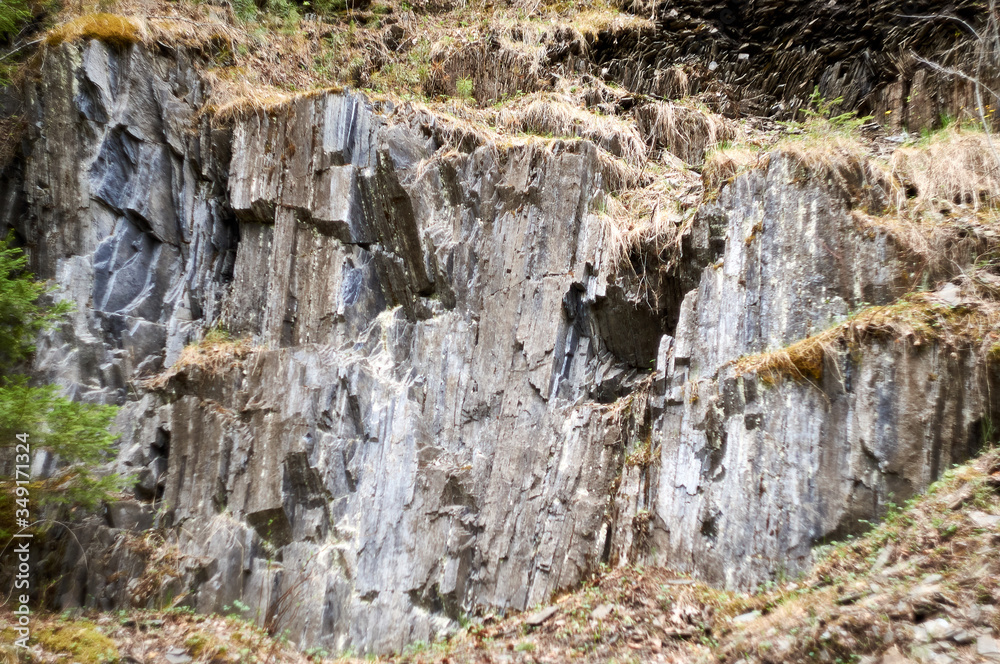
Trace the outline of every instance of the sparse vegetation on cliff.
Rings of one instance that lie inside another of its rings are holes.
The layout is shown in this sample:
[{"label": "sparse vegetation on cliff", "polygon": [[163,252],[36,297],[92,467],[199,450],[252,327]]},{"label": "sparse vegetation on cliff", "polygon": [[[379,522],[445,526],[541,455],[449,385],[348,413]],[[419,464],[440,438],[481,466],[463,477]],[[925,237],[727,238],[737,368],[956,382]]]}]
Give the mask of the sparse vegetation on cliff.
[{"label": "sparse vegetation on cliff", "polygon": [[178,358],[168,369],[146,381],[146,386],[150,389],[162,389],[176,376],[191,369],[196,369],[212,374],[228,369],[248,358],[255,349],[250,339],[244,338],[233,338],[223,329],[214,329],[207,332],[201,341],[185,347]]},{"label": "sparse vegetation on cliff", "polygon": [[829,329],[783,348],[741,358],[733,364],[737,375],[754,374],[771,383],[787,378],[820,381],[826,365],[837,367],[844,352],[859,350],[864,342],[876,339],[900,341],[913,346],[936,343],[952,348],[971,351],[986,361],[991,361],[994,347],[1000,339],[1000,304],[991,297],[996,293],[993,273],[984,272],[969,279],[963,289],[950,284],[944,296],[934,293],[916,293],[908,295],[889,305],[866,307]]},{"label": "sparse vegetation on cliff", "polygon": [[[464,626],[454,639],[408,645],[393,661],[818,661],[828,664],[922,646],[924,618],[986,638],[997,618],[952,613],[958,602],[996,606],[995,591],[969,587],[976,563],[993,575],[996,515],[996,452],[938,487],[964,497],[921,531],[934,499],[891,513],[887,528],[833,550],[814,574],[788,580],[781,566],[805,567],[810,546],[840,529],[811,515],[864,503],[865,517],[877,518],[890,482],[922,488],[952,459],[917,428],[886,435],[886,408],[851,402],[872,415],[863,436],[909,457],[901,475],[880,458],[838,473],[836,482],[855,487],[848,499],[813,482],[843,447],[778,420],[797,404],[749,413],[724,381],[734,374],[818,382],[852,355],[898,343],[952,350],[989,371],[1000,355],[997,211],[1000,177],[988,161],[989,138],[956,124],[919,140],[887,121],[915,81],[910,57],[890,84],[869,60],[830,60],[861,38],[803,44],[809,33],[786,22],[777,60],[762,60],[761,37],[779,17],[743,32],[742,18],[699,3],[507,2],[432,0],[235,0],[218,4],[182,0],[88,0],[53,11],[11,47],[38,48],[52,81],[28,83],[32,121],[8,151],[31,150],[12,170],[11,218],[51,274],[74,280],[81,316],[55,370],[96,398],[124,400],[121,466],[135,469],[140,514],[168,527],[154,537],[112,532],[147,526],[114,519],[93,523],[89,548],[52,558],[65,566],[103,549],[160,556],[154,564],[122,574],[111,557],[95,562],[73,602],[154,604],[164,597],[217,611],[232,587],[275,636],[385,650]],[[171,649],[175,660],[222,664],[303,660],[280,642],[217,619],[127,612],[73,626],[48,615],[34,642],[36,661],[148,661]],[[784,348],[734,359],[715,376],[699,375],[699,344],[742,342],[733,328],[760,329],[781,304],[762,306],[783,265],[795,263],[802,302],[833,303],[796,330],[836,326]],[[961,412],[949,450],[996,439],[979,393],[952,391],[938,402]],[[105,460],[107,411],[48,407],[41,414],[85,421],[69,433],[100,444],[72,454],[94,466]],[[752,593],[724,592],[661,568],[597,566],[620,560],[665,560],[729,580],[772,578]],[[846,111],[795,80],[800,66],[825,73],[821,85],[864,87]],[[894,7],[876,0],[868,32],[892,24],[884,48],[910,48]],[[866,261],[901,246],[876,284],[849,255],[852,242],[866,243]],[[852,2],[805,4],[839,30],[849,22]],[[221,319],[283,348],[268,353],[215,327]],[[732,479],[784,434],[788,440],[745,484]],[[973,642],[942,630],[933,647],[965,656]],[[576,586],[549,605],[517,616],[490,607],[520,606]],[[288,582],[299,555],[318,556],[315,567]],[[718,504],[739,512],[728,532],[711,511]],[[782,494],[766,483],[794,485],[798,473],[814,484]],[[74,468],[52,486],[62,492],[88,470]],[[876,307],[858,302],[869,289],[890,302]],[[41,422],[40,435],[64,434],[61,423]],[[939,578],[912,599],[923,572]]]}]

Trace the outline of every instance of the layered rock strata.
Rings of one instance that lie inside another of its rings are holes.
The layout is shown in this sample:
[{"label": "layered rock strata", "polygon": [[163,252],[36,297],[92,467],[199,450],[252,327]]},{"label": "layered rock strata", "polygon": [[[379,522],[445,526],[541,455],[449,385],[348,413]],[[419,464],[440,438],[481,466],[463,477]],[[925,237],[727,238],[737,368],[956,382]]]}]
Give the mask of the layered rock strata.
[{"label": "layered rock strata", "polygon": [[[835,323],[864,302],[887,303],[909,289],[907,257],[887,234],[856,227],[851,192],[830,178],[817,177],[788,155],[774,154],[766,168],[740,176],[699,211],[684,243],[683,272],[663,277],[681,308],[663,312],[635,296],[611,251],[601,200],[607,193],[602,157],[589,141],[528,141],[502,146],[457,132],[430,113],[341,93],[303,94],[274,112],[245,112],[233,127],[218,127],[200,113],[206,88],[184,53],[152,54],[139,45],[117,50],[93,41],[49,49],[39,81],[28,88],[33,129],[4,222],[16,228],[39,275],[55,280],[77,307],[71,321],[42,340],[35,368],[79,399],[122,404],[120,470],[135,477],[137,498],[148,502],[180,562],[165,583],[149,589],[141,559],[125,550],[123,531],[147,526],[147,516],[121,504],[108,508],[108,525],[81,530],[79,541],[94,565],[76,568],[80,547],[69,544],[60,602],[109,608],[130,602],[181,601],[207,612],[246,603],[252,616],[303,645],[381,653],[446,632],[469,612],[528,608],[581,581],[603,562],[655,561],[740,588],[804,567],[813,543],[842,534],[925,486],[946,467],[973,452],[976,429],[992,411],[984,368],[957,349],[873,341],[836,357],[819,384],[790,380],[771,386],[732,364],[741,357],[778,348]],[[216,326],[249,340],[254,349],[207,366],[177,362],[185,346]],[[868,205],[884,204],[859,172]],[[155,390],[142,380],[170,368]]]}]

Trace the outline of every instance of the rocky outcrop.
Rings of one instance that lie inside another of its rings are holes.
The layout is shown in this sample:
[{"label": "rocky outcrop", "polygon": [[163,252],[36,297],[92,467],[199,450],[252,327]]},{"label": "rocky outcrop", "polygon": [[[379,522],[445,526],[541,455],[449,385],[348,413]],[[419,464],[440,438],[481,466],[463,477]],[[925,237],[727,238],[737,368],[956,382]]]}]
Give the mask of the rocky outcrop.
[{"label": "rocky outcrop", "polygon": [[[604,562],[655,561],[740,588],[805,567],[812,544],[844,533],[926,486],[949,464],[972,453],[983,419],[993,412],[985,367],[963,349],[875,340],[831,354],[821,380],[769,382],[732,364],[741,357],[780,348],[843,319],[863,303],[889,303],[911,287],[907,255],[886,232],[859,227],[852,212],[860,195],[869,211],[885,207],[884,195],[863,169],[822,177],[790,155],[775,153],[766,168],[742,175],[698,211],[669,270],[659,250],[646,252],[636,275],[615,263],[603,208],[605,158],[591,142],[529,139],[497,145],[431,112],[342,92],[306,93],[271,111],[245,110],[231,126],[217,126],[201,112],[207,89],[185,52],[111,47],[94,41],[48,48],[41,77],[27,90],[32,126],[7,211],[39,275],[55,280],[77,308],[70,322],[41,340],[35,369],[80,399],[121,404],[119,470],[134,477],[136,498],[149,506],[117,505],[66,548],[65,568],[73,571],[82,552],[95,564],[67,576],[59,592],[63,606],[179,601],[207,612],[245,603],[252,617],[303,645],[382,653],[450,631],[469,612],[528,608],[579,582]],[[180,562],[157,589],[135,550],[124,548],[125,531],[145,527],[153,517]],[[180,360],[184,347],[217,326],[250,340],[252,351],[218,355],[211,367]],[[653,306],[637,284],[659,289]],[[155,384],[142,381],[167,368]]]},{"label": "rocky outcrop", "polygon": [[[121,402],[122,470],[136,473],[138,496],[157,499],[159,525],[170,527],[181,553],[201,562],[188,576],[187,602],[203,611],[221,610],[242,598],[265,623],[281,622],[302,643],[383,651],[438,634],[476,606],[524,609],[577,582],[601,561],[607,540],[606,499],[622,460],[616,427],[604,404],[623,395],[654,358],[660,331],[656,318],[607,288],[602,220],[591,209],[602,188],[600,160],[592,144],[559,142],[448,150],[432,115],[376,106],[350,93],[303,96],[275,114],[249,114],[228,133],[194,116],[201,89],[184,62],[154,57],[137,47],[122,53],[95,42],[51,52],[34,98],[44,129],[35,135],[25,180],[31,212],[21,222],[38,273],[55,278],[78,306],[73,324],[51,336],[37,362],[79,397]],[[193,333],[218,325],[251,338],[260,350],[220,374],[187,367],[156,394],[125,393],[153,370],[172,363]],[[96,581],[64,587],[63,602],[116,604],[121,587]],[[644,326],[640,335],[616,318],[624,315]]]},{"label": "rocky outcrop", "polygon": [[665,337],[657,370],[659,393],[651,398],[656,417],[651,441],[661,450],[650,508],[655,512],[650,537],[655,559],[727,586],[744,587],[805,570],[814,544],[865,530],[864,524],[923,489],[950,467],[976,453],[983,442],[982,424],[997,408],[989,386],[995,379],[968,347],[873,335],[853,344],[839,342],[827,351],[814,376],[790,371],[787,380],[741,371],[736,359],[776,350],[830,327],[864,304],[888,304],[908,290],[908,255],[889,234],[859,226],[851,216],[851,191],[816,179],[800,185],[804,167],[794,156],[773,154],[767,169],[742,176],[726,189],[712,209],[727,220],[725,249],[717,263],[703,270],[700,286],[685,297],[675,338]]},{"label": "rocky outcrop", "polygon": [[233,271],[239,230],[225,200],[227,136],[195,117],[204,97],[204,87],[182,52],[173,59],[157,57],[138,47],[124,53],[95,40],[79,47],[48,50],[39,82],[27,90],[27,109],[33,118],[23,183],[26,212],[13,224],[29,250],[32,270],[61,284],[65,296],[78,304],[71,323],[43,342],[36,364],[37,369],[68,389],[73,398],[121,403],[134,388],[130,383],[169,364],[199,329],[220,315],[221,299]]}]

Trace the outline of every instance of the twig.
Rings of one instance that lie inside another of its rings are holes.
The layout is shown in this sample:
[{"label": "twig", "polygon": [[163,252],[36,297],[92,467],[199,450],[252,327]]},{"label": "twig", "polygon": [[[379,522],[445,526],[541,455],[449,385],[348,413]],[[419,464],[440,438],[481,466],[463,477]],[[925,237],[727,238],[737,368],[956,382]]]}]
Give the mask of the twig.
[{"label": "twig", "polygon": [[43,39],[39,39],[24,44],[16,48],[0,57],[0,61],[1,61],[22,50],[26,48],[37,44],[43,41]]},{"label": "twig", "polygon": [[216,24],[201,22],[178,16],[148,16],[147,20],[158,20],[181,21],[190,23],[199,26],[210,27]]},{"label": "twig", "polygon": [[957,17],[945,14],[917,15],[912,15],[896,14],[896,17],[901,18],[907,18],[923,20],[931,20],[940,19],[953,21],[960,24],[964,27],[979,40],[982,41],[982,38],[978,32],[967,22]]}]

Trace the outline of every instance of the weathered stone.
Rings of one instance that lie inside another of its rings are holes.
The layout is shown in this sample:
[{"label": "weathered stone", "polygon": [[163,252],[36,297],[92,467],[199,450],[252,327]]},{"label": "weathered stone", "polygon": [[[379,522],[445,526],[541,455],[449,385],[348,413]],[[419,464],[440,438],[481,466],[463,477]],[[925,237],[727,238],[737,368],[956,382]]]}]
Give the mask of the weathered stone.
[{"label": "weathered stone", "polygon": [[110,527],[131,530],[145,530],[151,527],[153,522],[153,514],[147,506],[134,501],[115,501],[107,504],[106,511]]},{"label": "weathered stone", "polygon": [[978,655],[992,659],[1000,659],[1000,647],[995,639],[987,633],[978,637],[976,641],[976,652]]},{"label": "weathered stone", "polygon": [[171,664],[188,664],[194,660],[183,648],[175,647],[167,650],[164,654],[164,658]]},{"label": "weathered stone", "polygon": [[591,613],[591,618],[598,621],[602,621],[608,618],[614,610],[614,605],[604,603],[598,606]]},{"label": "weathered stone", "polygon": [[925,622],[921,625],[931,639],[937,641],[950,639],[959,631],[950,621],[945,618],[936,618]]},{"label": "weathered stone", "polygon": [[[283,616],[279,629],[302,646],[381,653],[452,632],[460,615],[486,608],[524,610],[589,577],[603,562],[659,561],[700,578],[746,587],[806,566],[814,542],[848,533],[885,507],[922,489],[970,451],[970,432],[989,407],[981,369],[968,354],[872,339],[851,353],[835,348],[813,382],[738,374],[734,360],[787,345],[836,323],[863,302],[889,303],[909,287],[906,259],[887,233],[858,231],[852,208],[883,209],[885,194],[858,163],[820,177],[791,155],[775,153],[767,168],[740,176],[695,216],[679,272],[661,275],[666,306],[647,304],[611,262],[615,252],[596,205],[607,192],[602,154],[586,140],[492,146],[424,110],[371,103],[356,93],[305,94],[268,114],[251,114],[225,129],[199,119],[206,87],[182,50],[166,57],[137,46],[118,51],[93,42],[52,47],[28,93],[29,131],[17,231],[26,239],[33,271],[62,285],[60,296],[77,304],[70,321],[41,338],[34,368],[78,399],[123,405],[116,423],[125,451],[115,467],[137,478],[136,495],[154,502],[161,525],[185,561],[155,590],[135,581],[146,568],[107,525],[87,524],[67,551],[59,595],[64,606],[150,606],[176,596],[207,613],[242,600],[256,616]],[[158,391],[146,391],[142,379],[176,363],[186,345],[217,325],[253,342],[252,355],[213,367],[184,366]],[[148,509],[131,503],[108,508],[114,528],[147,527]],[[749,56],[719,68],[749,67]]]},{"label": "weathered stone", "polygon": [[[698,289],[685,297],[664,382],[665,408],[654,424],[653,441],[662,448],[652,540],[659,562],[740,588],[769,580],[778,570],[795,571],[806,568],[814,542],[858,531],[860,520],[877,517],[882,506],[922,490],[952,464],[970,455],[969,434],[990,402],[973,357],[938,348],[872,340],[849,352],[832,347],[813,376],[791,374],[777,379],[739,371],[732,364],[741,357],[775,350],[839,322],[861,301],[886,304],[904,292],[905,261],[888,235],[857,233],[850,214],[853,185],[833,183],[802,186],[791,184],[802,166],[794,157],[774,154],[766,171],[746,174],[724,189],[717,204],[728,221],[726,246],[720,263],[705,269]],[[933,430],[953,432],[936,442],[927,436],[927,417],[935,419]]]},{"label": "weathered stone", "polygon": [[989,514],[979,511],[970,511],[967,516],[977,528],[995,528],[1000,522],[1000,515],[995,515]]},{"label": "weathered stone", "polygon": [[558,611],[558,606],[551,606],[528,616],[525,621],[529,626],[540,626],[555,615]]}]

